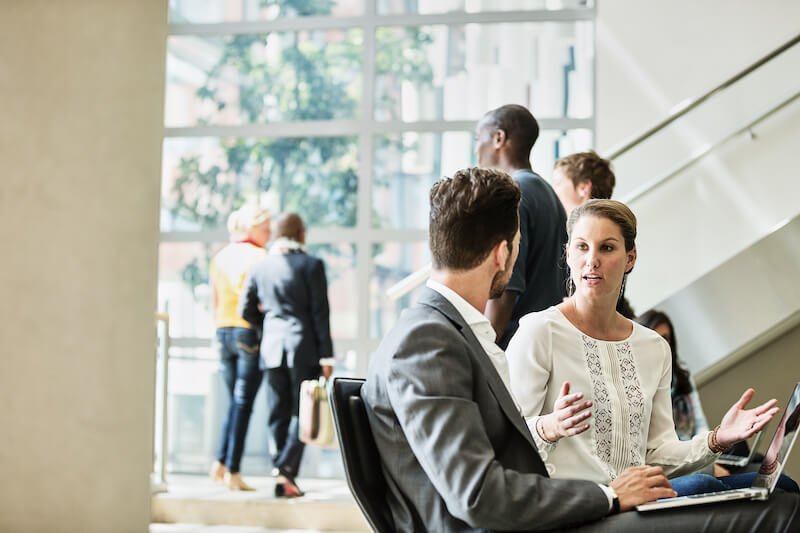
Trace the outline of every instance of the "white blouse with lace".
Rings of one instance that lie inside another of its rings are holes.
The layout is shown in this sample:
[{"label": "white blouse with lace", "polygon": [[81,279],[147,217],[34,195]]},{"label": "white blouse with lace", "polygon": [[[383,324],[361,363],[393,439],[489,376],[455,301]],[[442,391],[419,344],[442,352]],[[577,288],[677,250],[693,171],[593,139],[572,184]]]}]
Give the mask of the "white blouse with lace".
[{"label": "white blouse with lace", "polygon": [[[646,464],[661,466],[669,478],[691,473],[714,461],[718,455],[710,451],[707,442],[708,432],[702,433],[687,441],[680,441],[675,433],[670,392],[671,380],[671,356],[668,344],[655,332],[634,322],[631,336],[621,341],[601,341],[583,334],[555,307],[524,316],[506,351],[511,379],[511,386],[551,477],[584,479],[607,484],[628,467]],[[557,443],[549,443],[541,439],[536,429],[537,417],[551,413],[564,380],[570,382],[570,393],[583,392],[585,399],[592,400],[590,428],[580,435],[562,438]]]}]

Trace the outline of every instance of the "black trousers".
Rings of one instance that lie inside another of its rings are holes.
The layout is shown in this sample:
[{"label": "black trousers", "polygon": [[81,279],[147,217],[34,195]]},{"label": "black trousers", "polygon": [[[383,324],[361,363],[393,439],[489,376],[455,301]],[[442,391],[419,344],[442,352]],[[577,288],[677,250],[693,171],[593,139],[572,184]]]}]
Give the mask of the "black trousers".
[{"label": "black trousers", "polygon": [[299,423],[298,419],[300,386],[303,380],[318,379],[321,373],[320,365],[288,367],[285,354],[281,366],[276,368],[270,368],[266,370],[267,391],[268,425],[270,430],[270,452],[274,468],[281,474],[293,479],[297,476],[305,445],[299,438]]}]

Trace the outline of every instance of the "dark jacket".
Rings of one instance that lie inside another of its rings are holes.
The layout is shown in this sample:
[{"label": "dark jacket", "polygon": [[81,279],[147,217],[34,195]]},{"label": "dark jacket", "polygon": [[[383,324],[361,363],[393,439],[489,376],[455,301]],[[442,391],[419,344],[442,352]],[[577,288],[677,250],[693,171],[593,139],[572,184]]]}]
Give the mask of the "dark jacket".
[{"label": "dark jacket", "polygon": [[[270,254],[253,266],[247,274],[239,302],[239,312],[244,319],[256,326],[262,326],[261,357],[266,368],[278,368],[285,352],[288,367],[318,365],[320,358],[332,357],[332,345],[329,326],[329,310],[325,270],[322,261],[301,251],[294,251],[284,254]],[[263,307],[263,314],[258,308],[259,302]]]}]

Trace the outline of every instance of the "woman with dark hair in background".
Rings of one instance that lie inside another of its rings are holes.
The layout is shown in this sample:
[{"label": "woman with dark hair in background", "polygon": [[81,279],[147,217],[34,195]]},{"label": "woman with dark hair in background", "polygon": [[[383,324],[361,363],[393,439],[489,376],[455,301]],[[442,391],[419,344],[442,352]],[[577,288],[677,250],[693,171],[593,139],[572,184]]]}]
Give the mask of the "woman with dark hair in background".
[{"label": "woman with dark hair in background", "polygon": [[[678,357],[676,336],[672,322],[666,314],[657,310],[650,310],[635,318],[636,322],[658,333],[670,345],[672,361],[672,374],[671,391],[673,418],[675,425],[675,430],[680,440],[689,440],[699,433],[707,432],[709,428],[699,397],[696,386],[689,372]],[[729,471],[720,465],[714,464],[704,468],[701,472],[711,474],[718,477],[730,475]],[[746,443],[737,443],[736,447],[742,445],[746,447]]]},{"label": "woman with dark hair in background", "polygon": [[678,357],[677,344],[673,324],[665,313],[655,310],[649,310],[634,320],[640,324],[654,331],[667,341],[671,349],[672,365],[672,376],[671,391],[673,411],[676,432],[681,440],[688,440],[698,433],[708,431],[708,426],[695,385],[688,370],[684,366]]}]

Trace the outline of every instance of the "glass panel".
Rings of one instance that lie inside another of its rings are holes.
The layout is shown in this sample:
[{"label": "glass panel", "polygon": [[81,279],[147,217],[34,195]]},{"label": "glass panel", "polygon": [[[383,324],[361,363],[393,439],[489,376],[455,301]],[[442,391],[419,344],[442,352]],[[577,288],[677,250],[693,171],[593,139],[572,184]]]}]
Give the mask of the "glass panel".
[{"label": "glass panel", "polygon": [[378,120],[477,120],[488,110],[510,102],[526,105],[537,118],[587,118],[593,114],[593,31],[591,22],[531,22],[527,23],[479,24],[448,26],[441,25],[412,28],[395,28],[385,27],[377,29],[375,105],[374,117]]},{"label": "glass panel", "polygon": [[[226,243],[163,242],[159,250],[159,272],[158,309],[170,313],[170,336],[175,337],[209,338],[209,346],[215,330],[210,308],[210,290],[208,282],[208,265],[214,254],[223,247]],[[309,247],[309,252],[323,260],[325,264],[329,297],[331,334],[334,339],[349,339],[357,336],[357,301],[354,296],[357,292],[355,275],[356,269],[356,253],[354,244],[318,244]]]},{"label": "glass panel", "polygon": [[382,338],[394,324],[401,311],[409,307],[415,302],[424,284],[400,299],[393,301],[386,296],[386,290],[393,285],[413,272],[430,263],[430,253],[427,242],[401,243],[393,242],[373,245],[372,275],[370,281],[370,333],[372,338]]},{"label": "glass panel", "polygon": [[210,305],[211,298],[208,280],[208,268],[210,259],[226,243],[164,242],[159,245],[159,265],[158,310],[170,314],[170,337],[193,337],[208,338],[210,343],[215,331]]},{"label": "glass panel", "polygon": [[163,151],[161,231],[196,231],[210,229],[224,229],[228,214],[246,201],[257,202],[274,212],[294,211],[299,214],[309,227],[323,226],[330,227],[355,225],[357,205],[357,137],[272,138],[268,139],[238,138],[198,138],[165,138]]},{"label": "glass panel", "polygon": [[170,24],[239,22],[254,21],[269,21],[281,18],[290,18],[306,16],[354,16],[363,14],[365,0],[317,0],[309,1],[287,0],[169,0],[169,20]]},{"label": "glass panel", "polygon": [[[473,134],[464,132],[422,133],[411,132],[400,135],[390,135],[377,138],[373,190],[373,223],[375,227],[390,228],[426,229],[428,224],[428,202],[430,187],[443,176],[449,176],[460,169],[476,165]],[[592,130],[577,129],[568,131],[542,130],[532,152],[532,168],[548,180],[551,175],[555,160],[565,155],[590,149],[593,144]]]},{"label": "glass panel", "polygon": [[470,166],[472,147],[472,134],[464,132],[426,133],[411,132],[376,138],[373,194],[374,226],[385,228],[427,228],[429,190],[433,183],[446,175],[452,175],[456,170]]},{"label": "glass panel", "polygon": [[[170,352],[168,391],[168,454],[167,471],[172,472],[205,472],[215,452],[216,440],[219,429],[212,426],[211,420],[219,418],[221,428],[222,410],[210,409],[214,402],[208,401],[213,389],[212,399],[225,397],[224,387],[218,370],[219,364],[210,347],[205,349],[182,349],[173,347]],[[202,351],[205,360],[181,359]]]},{"label": "glass panel", "polygon": [[[173,347],[170,352],[169,377],[168,431],[169,432],[167,472],[206,473],[215,456],[224,417],[229,404],[229,397],[222,378],[218,356],[212,348],[183,348]],[[269,475],[272,467],[268,447],[268,431],[265,392],[260,389],[255,399],[242,460],[242,470],[251,475]],[[343,479],[342,461],[337,450],[319,450],[314,447],[307,447],[301,467],[304,476],[311,477]]]},{"label": "glass panel", "polygon": [[181,127],[201,125],[232,125],[286,121],[352,119],[358,116],[362,87],[362,48],[363,34],[360,29],[351,29],[233,35],[229,36],[175,36],[168,39],[167,80],[165,99],[165,123],[167,127]]},{"label": "glass panel", "polygon": [[532,150],[531,162],[533,170],[550,181],[555,161],[559,158],[577,152],[586,151],[593,148],[593,136],[591,130],[585,129],[577,129],[564,131],[552,130],[542,130]]},{"label": "glass panel", "polygon": [[[333,339],[342,339],[355,338],[357,334],[357,303],[358,285],[356,279],[356,246],[352,244],[317,244],[308,246],[309,253],[321,259],[325,264],[329,299],[331,335]],[[342,358],[345,354],[337,354]]]},{"label": "glass panel", "polygon": [[466,12],[471,13],[489,11],[528,10],[554,10],[588,8],[594,6],[594,0],[419,0],[412,2],[405,0],[377,0],[377,10],[379,14],[438,14],[452,12]]}]

